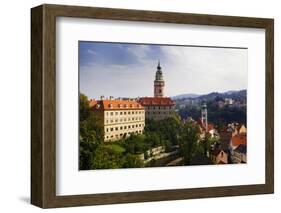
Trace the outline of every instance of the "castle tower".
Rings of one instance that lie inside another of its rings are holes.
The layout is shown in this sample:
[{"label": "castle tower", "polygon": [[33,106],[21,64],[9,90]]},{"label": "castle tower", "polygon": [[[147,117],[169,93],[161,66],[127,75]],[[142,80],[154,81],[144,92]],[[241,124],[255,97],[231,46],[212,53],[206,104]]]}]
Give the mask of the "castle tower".
[{"label": "castle tower", "polygon": [[164,91],[165,83],[163,79],[163,75],[160,64],[160,61],[158,61],[158,64],[155,78],[154,83],[154,97],[163,97],[164,95]]},{"label": "castle tower", "polygon": [[204,126],[206,130],[207,133],[208,129],[208,125],[207,112],[207,105],[205,103],[202,105],[201,112],[201,119],[202,123]]}]

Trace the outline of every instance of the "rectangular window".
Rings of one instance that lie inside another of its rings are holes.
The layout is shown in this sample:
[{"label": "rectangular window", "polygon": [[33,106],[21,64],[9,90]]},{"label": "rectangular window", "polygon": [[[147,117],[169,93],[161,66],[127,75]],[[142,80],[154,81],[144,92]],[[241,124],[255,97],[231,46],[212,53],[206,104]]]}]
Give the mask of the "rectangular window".
[{"label": "rectangular window", "polygon": [[115,127],[115,130],[118,130],[118,127]]},{"label": "rectangular window", "polygon": [[113,112],[111,112],[110,115],[113,116]]},{"label": "rectangular window", "polygon": [[121,115],[124,113],[120,112],[120,116]]},{"label": "rectangular window", "polygon": [[110,131],[113,131],[115,129],[111,128],[110,127]]},{"label": "rectangular window", "polygon": [[115,115],[118,115],[118,112],[115,112]]}]

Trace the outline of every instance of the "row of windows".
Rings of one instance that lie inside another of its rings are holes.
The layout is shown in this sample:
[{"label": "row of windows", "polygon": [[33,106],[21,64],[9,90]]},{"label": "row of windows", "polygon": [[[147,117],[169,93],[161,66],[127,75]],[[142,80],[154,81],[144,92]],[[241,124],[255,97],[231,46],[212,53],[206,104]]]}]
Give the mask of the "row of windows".
[{"label": "row of windows", "polygon": [[156,111],[152,112],[147,112],[147,114],[172,114],[172,112],[167,112],[165,111],[161,113],[160,111],[158,112],[154,112]]},{"label": "row of windows", "polygon": [[139,111],[126,111],[122,112],[124,111],[117,112],[119,111],[113,112],[106,112],[106,116],[122,115],[126,115],[129,114],[127,115],[134,114],[144,114],[144,110],[140,111],[142,110],[137,110]]},{"label": "row of windows", "polygon": [[148,105],[147,109],[149,110],[150,109],[172,109],[172,106],[166,107],[167,106],[161,107],[162,106],[155,107],[157,106],[149,107]]},{"label": "row of windows", "polygon": [[106,128],[106,132],[110,132],[115,131],[126,129],[132,129],[142,127],[144,127],[144,124],[138,124],[134,125],[123,126],[112,128],[114,127],[108,128]]},{"label": "row of windows", "polygon": [[[122,134],[124,133],[117,134],[116,133],[115,138],[120,138],[128,136],[126,135],[135,134],[142,133],[142,130],[138,130],[140,131],[134,131],[126,133]],[[110,139],[114,138],[114,135],[109,135],[111,136],[106,136],[106,139],[109,139],[112,138]]]},{"label": "row of windows", "polygon": [[106,124],[111,123],[125,122],[130,121],[140,121],[145,119],[141,117],[134,117],[132,118],[124,118],[116,119],[106,120]]}]

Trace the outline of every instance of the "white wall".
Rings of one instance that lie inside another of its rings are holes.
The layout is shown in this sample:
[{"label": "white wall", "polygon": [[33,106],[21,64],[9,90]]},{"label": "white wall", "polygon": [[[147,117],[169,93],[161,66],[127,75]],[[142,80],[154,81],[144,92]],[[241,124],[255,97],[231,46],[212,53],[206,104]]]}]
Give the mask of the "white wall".
[{"label": "white wall", "polygon": [[[0,12],[1,32],[0,46],[1,60],[1,76],[0,80],[1,94],[0,116],[1,146],[0,151],[1,165],[0,188],[0,206],[1,212],[8,212],[19,209],[22,212],[37,212],[41,209],[29,205],[30,173],[30,8],[45,2],[34,0],[19,1],[11,0],[1,2]],[[84,1],[66,0],[55,1],[53,0],[47,3],[94,6],[167,11],[216,14],[242,16],[264,17],[275,18],[275,59],[280,58],[280,41],[281,19],[279,1],[273,0],[253,1],[237,0],[233,1],[225,0],[153,0],[143,0],[139,1],[121,0],[117,1],[111,0]],[[147,203],[89,207],[68,208],[68,212],[79,212],[82,210],[86,212],[130,212],[137,211],[141,212],[154,211],[172,212],[181,211],[215,212],[218,208],[232,212],[236,212],[236,208],[230,208],[236,205],[242,207],[242,211],[263,210],[261,209],[272,210],[280,206],[281,190],[280,181],[280,163],[281,159],[279,142],[281,138],[280,131],[280,127],[281,116],[280,111],[275,110],[275,181],[275,195],[269,195],[247,196],[239,197],[204,199]],[[280,91],[281,87],[280,64],[276,59],[275,64],[275,99],[276,109],[280,109],[281,99]],[[67,210],[63,208],[61,209],[53,209],[49,212],[64,212]]]}]

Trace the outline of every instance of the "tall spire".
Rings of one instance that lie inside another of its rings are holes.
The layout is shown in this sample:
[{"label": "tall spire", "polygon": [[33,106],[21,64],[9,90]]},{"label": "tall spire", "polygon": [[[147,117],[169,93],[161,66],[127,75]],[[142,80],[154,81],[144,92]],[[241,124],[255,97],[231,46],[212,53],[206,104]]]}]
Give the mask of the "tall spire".
[{"label": "tall spire", "polygon": [[164,97],[164,91],[165,83],[163,77],[163,75],[160,64],[160,60],[158,59],[157,71],[156,72],[154,83],[154,97]]},{"label": "tall spire", "polygon": [[161,70],[160,61],[158,58],[158,64],[157,69],[160,70]]}]

